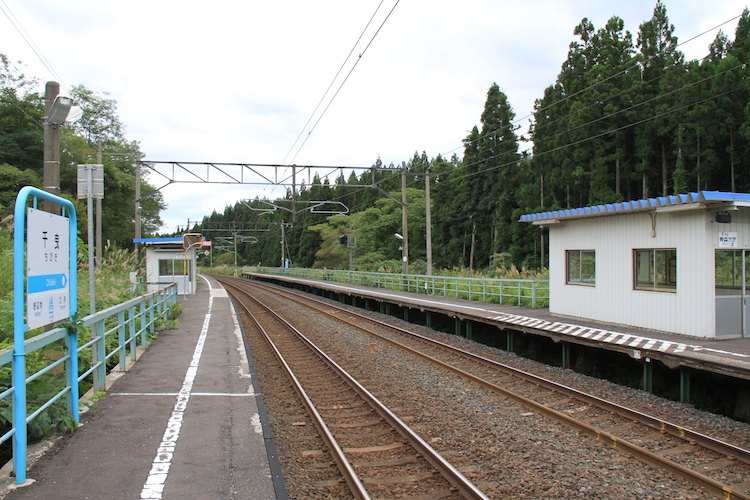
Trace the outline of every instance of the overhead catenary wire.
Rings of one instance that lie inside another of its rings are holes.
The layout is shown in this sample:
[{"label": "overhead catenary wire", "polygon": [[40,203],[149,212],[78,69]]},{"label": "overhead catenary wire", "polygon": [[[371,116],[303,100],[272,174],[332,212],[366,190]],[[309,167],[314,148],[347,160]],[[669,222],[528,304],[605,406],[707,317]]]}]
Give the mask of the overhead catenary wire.
[{"label": "overhead catenary wire", "polygon": [[[356,67],[393,12],[400,1],[401,0],[397,0],[363,50],[359,54],[353,65],[313,125],[308,132],[303,141],[297,149],[289,163],[294,168],[294,161],[319,123],[334,101]],[[331,82],[329,86],[305,125],[301,131],[292,147],[285,157],[287,158],[313,118],[341,72],[354,51],[359,44],[364,34],[382,5],[383,0],[381,1],[347,56]]]},{"label": "overhead catenary wire", "polygon": [[[736,92],[740,88],[733,88],[707,97],[657,114],[646,118],[611,129],[600,132],[596,134],[555,147],[549,150],[537,153],[533,157],[537,157],[552,153],[614,133],[632,127],[684,110],[701,103]],[[449,178],[446,182],[452,182],[516,164],[523,160],[523,158],[511,161],[466,174]],[[469,164],[469,166],[474,166],[500,156],[500,154]],[[506,152],[501,154],[508,154]]]},{"label": "overhead catenary wire", "polygon": [[[719,97],[731,94],[741,89],[733,88],[728,90],[676,107],[648,117],[613,128],[558,146],[546,151],[535,152],[534,157],[539,157],[566,149],[629,128],[688,109],[692,107]],[[596,118],[567,131],[575,130],[587,127],[650,103],[714,79],[746,66],[746,62],[741,62],[722,71],[696,81],[689,82],[668,92],[659,94],[647,100]],[[446,177],[446,182],[453,182],[479,175],[498,169],[515,165],[521,162],[525,158],[521,158],[495,165],[473,172],[468,172],[462,175]],[[505,155],[516,153],[517,148],[508,148],[508,149],[486,158],[470,163],[464,163],[462,167],[466,168],[482,164]],[[348,193],[335,199],[342,199],[355,193]],[[625,90],[631,91],[639,86]],[[382,183],[384,179],[377,183]],[[644,84],[649,82],[640,82]]]},{"label": "overhead catenary wire", "polygon": [[287,153],[281,163],[285,163],[289,155],[297,144],[310,123],[322,104],[347,63],[357,47],[366,31],[372,22],[383,3],[385,0],[381,0],[377,7],[347,55],[325,91],[305,124],[301,130]]},{"label": "overhead catenary wire", "polygon": [[[293,163],[297,156],[305,145],[307,141],[330,107],[351,75],[354,70],[362,59],[362,58],[382,29],[398,5],[401,0],[397,0],[369,41],[358,56],[353,65],[315,122],[306,135],[302,143],[298,148],[290,162]],[[378,9],[381,8],[379,4]]]}]

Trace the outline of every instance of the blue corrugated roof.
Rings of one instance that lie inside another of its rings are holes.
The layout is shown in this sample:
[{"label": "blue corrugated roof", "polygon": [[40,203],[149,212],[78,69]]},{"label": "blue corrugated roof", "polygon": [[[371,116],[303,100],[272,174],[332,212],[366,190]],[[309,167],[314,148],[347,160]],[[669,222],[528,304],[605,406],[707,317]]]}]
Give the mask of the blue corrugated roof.
[{"label": "blue corrugated roof", "polygon": [[148,244],[149,243],[153,244],[164,243],[177,243],[181,244],[183,241],[183,237],[158,237],[156,238],[134,238],[133,241],[135,243],[144,243]]},{"label": "blue corrugated roof", "polygon": [[654,210],[658,208],[700,203],[707,204],[717,203],[750,202],[750,193],[741,193],[709,191],[698,192],[614,203],[577,208],[527,214],[521,215],[520,222],[533,222],[545,220],[561,220],[573,218],[581,218],[611,214],[626,213]]}]

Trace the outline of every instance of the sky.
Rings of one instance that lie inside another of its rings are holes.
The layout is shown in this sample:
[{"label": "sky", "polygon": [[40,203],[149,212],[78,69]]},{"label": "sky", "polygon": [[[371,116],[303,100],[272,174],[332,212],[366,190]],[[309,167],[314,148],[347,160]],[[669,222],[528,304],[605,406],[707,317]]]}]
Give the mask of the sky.
[{"label": "sky", "polygon": [[[114,99],[128,139],[139,141],[146,160],[355,166],[370,167],[379,157],[384,164],[398,164],[423,151],[430,157],[462,154],[461,141],[480,120],[489,87],[495,82],[507,96],[524,133],[535,102],[557,78],[577,24],[587,16],[597,29],[616,14],[636,39],[639,24],[651,18],[656,1],[534,0],[507,2],[495,0],[244,0],[191,1],[153,0],[110,1],[92,0],[0,0],[0,50],[28,76],[38,78],[40,94],[47,80],[58,80],[64,91],[78,84]],[[244,199],[282,196],[284,188],[268,186],[172,183],[161,190],[168,208],[162,213],[164,233]],[[703,58],[719,27],[732,39],[744,1],[665,0],[666,9],[687,59]],[[54,72],[46,67],[15,27],[20,26]],[[165,183],[153,175],[147,179],[157,187]]]}]

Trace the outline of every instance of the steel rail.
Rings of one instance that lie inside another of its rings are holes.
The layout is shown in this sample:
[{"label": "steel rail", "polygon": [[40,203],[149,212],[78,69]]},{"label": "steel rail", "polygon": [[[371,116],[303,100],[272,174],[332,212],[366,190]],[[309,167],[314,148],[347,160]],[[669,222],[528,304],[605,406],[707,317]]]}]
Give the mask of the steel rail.
[{"label": "steel rail", "polygon": [[[325,422],[305,390],[273,341],[253,313],[239,299],[233,292],[227,290],[228,294],[234,298],[236,303],[242,307],[264,337],[272,351],[292,383],[293,387],[301,399],[304,407],[310,416],[322,439],[329,450],[338,468],[345,480],[353,496],[358,499],[369,499],[370,497],[361,481]],[[241,292],[239,288],[223,281],[223,285]],[[252,299],[250,295],[246,296]]]},{"label": "steel rail", "polygon": [[[286,326],[346,382],[386,421],[418,451],[464,498],[487,500],[487,496],[407,425],[396,415],[338,364],[321,350],[301,332],[260,300],[238,287],[219,279],[222,284],[227,285],[241,292],[267,310],[272,315]],[[367,494],[358,477],[348,461],[320,416],[315,409],[315,412],[320,419],[320,424],[335,445],[336,452],[341,454],[338,458],[347,465],[353,475],[357,480],[365,495]],[[305,392],[305,399],[314,407]],[[281,356],[280,352],[274,347],[274,352]],[[272,342],[264,330],[267,341]],[[304,391],[300,384],[298,389]],[[261,327],[253,316],[253,320]],[[294,381],[299,384],[295,376]],[[284,367],[289,369],[288,364]]]},{"label": "steel rail", "polygon": [[[577,398],[606,410],[639,422],[653,429],[690,442],[694,442],[707,449],[741,461],[750,464],[750,451],[683,427],[577,390],[524,371],[457,348],[376,319],[360,314],[345,308],[310,297],[303,297],[288,290],[266,284],[260,285],[253,281],[253,285],[272,290],[300,303],[307,301],[319,304],[324,308],[337,310],[378,325],[398,332],[450,351],[454,354],[460,355],[568,396]],[[369,331],[359,323],[352,322],[318,308],[320,312],[400,347],[490,389],[506,396],[540,412],[596,437],[597,440],[607,440],[613,448],[623,448],[641,460],[651,464],[672,470],[724,498],[750,499],[745,493],[734,491],[729,487],[695,470],[682,465],[620,438],[610,433],[596,428],[521,395],[517,394],[394,340]]]}]

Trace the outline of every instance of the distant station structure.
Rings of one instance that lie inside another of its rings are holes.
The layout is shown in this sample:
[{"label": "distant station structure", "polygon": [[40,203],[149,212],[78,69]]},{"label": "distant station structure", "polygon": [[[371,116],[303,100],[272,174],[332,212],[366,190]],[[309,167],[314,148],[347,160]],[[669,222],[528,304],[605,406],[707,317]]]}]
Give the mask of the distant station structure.
[{"label": "distant station structure", "polygon": [[167,284],[177,283],[179,295],[184,295],[194,294],[196,290],[197,268],[197,253],[205,246],[210,246],[210,242],[203,239],[202,235],[195,233],[189,233],[179,237],[145,238],[135,238],[133,243],[145,245],[146,275],[146,282],[149,292],[155,291]]},{"label": "distant station structure", "polygon": [[721,339],[750,337],[750,308],[746,302],[750,293],[750,194],[712,191],[701,192],[522,215],[520,220],[549,228],[549,309],[551,313],[698,337]]}]

